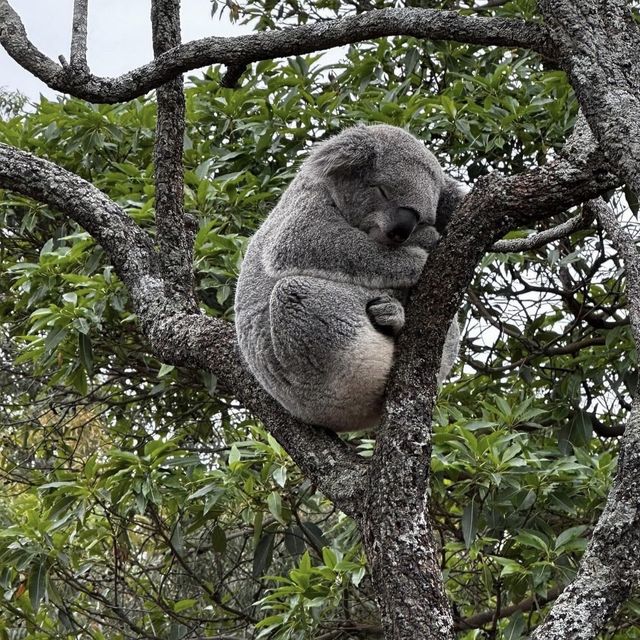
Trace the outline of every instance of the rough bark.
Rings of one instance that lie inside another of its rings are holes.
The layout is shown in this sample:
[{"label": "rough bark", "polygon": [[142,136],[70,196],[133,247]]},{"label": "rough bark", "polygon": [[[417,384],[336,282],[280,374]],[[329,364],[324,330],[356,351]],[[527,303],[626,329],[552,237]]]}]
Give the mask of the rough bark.
[{"label": "rough bark", "polygon": [[637,61],[640,48],[640,29],[631,14],[628,2],[608,0],[539,0],[539,6],[549,28],[555,51],[555,59],[566,72],[579,100],[582,109],[596,137],[602,144],[607,156],[620,175],[636,192],[640,194],[640,66]]},{"label": "rough bark", "polygon": [[[166,284],[166,295],[180,301],[187,310],[194,312],[197,308],[193,291],[194,284],[192,234],[188,233],[183,207],[184,195],[184,181],[182,155],[185,124],[185,101],[182,75],[178,75],[157,89],[157,120],[154,146],[156,231],[162,274]],[[171,0],[152,0],[151,17],[154,53],[157,57],[181,43],[180,29],[180,2]]]},{"label": "rough bark", "polygon": [[72,36],[70,56],[70,66],[75,73],[83,74],[88,71],[87,58],[87,31],[88,9],[88,0],[75,0],[72,27]]}]

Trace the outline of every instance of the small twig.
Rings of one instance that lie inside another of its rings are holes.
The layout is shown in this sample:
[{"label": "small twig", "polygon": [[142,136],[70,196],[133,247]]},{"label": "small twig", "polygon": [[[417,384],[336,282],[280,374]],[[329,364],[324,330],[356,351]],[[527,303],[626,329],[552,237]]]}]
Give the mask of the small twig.
[{"label": "small twig", "polygon": [[456,622],[456,629],[461,630],[477,628],[481,628],[485,625],[495,620],[509,617],[517,612],[526,612],[540,608],[549,602],[555,600],[564,588],[558,586],[549,590],[546,597],[538,596],[533,596],[525,599],[515,604],[504,607],[497,606],[495,610],[486,611]]}]

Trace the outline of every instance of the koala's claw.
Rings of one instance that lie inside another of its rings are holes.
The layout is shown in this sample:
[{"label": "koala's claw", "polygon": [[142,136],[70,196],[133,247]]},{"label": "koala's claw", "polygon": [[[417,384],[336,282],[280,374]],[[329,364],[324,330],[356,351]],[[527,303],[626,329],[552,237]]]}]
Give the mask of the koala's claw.
[{"label": "koala's claw", "polygon": [[380,332],[386,335],[395,336],[400,332],[405,323],[404,309],[401,303],[397,299],[390,296],[380,296],[369,301],[366,308],[367,314],[373,326]]}]

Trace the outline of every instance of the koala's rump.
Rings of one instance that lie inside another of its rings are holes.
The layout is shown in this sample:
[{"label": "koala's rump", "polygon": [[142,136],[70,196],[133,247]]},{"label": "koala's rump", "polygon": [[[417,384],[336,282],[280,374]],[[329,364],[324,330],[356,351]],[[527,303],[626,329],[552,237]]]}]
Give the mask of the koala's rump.
[{"label": "koala's rump", "polygon": [[279,279],[270,296],[270,322],[273,353],[282,370],[282,378],[268,390],[293,414],[304,421],[325,426],[337,431],[370,428],[376,425],[379,419],[385,383],[393,360],[393,340],[377,331],[371,324],[366,312],[367,302],[378,293],[358,286],[308,276],[292,276]]}]

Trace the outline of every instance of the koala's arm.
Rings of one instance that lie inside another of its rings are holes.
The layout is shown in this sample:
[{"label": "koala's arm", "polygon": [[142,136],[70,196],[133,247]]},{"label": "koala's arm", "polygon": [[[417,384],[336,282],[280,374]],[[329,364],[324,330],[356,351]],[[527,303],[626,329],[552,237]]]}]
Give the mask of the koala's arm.
[{"label": "koala's arm", "polygon": [[264,259],[267,272],[275,278],[294,275],[302,275],[329,279],[375,289],[404,289],[416,284],[426,261],[427,252],[419,246],[388,247],[373,240],[363,231],[349,225],[334,207],[326,206],[313,212],[295,216],[283,216],[276,227],[269,231],[275,235],[266,244]]}]

